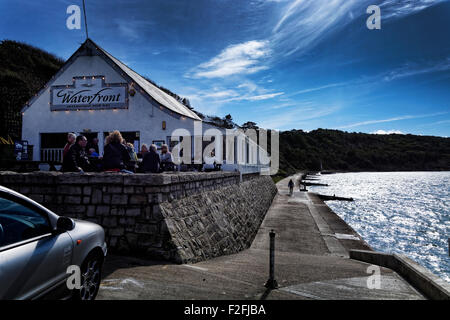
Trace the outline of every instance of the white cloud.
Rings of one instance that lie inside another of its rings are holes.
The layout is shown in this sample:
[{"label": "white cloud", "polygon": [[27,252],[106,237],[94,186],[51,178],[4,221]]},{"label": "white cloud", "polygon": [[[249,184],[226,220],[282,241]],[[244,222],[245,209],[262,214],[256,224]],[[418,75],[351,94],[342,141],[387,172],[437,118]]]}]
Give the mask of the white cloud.
[{"label": "white cloud", "polygon": [[232,90],[225,90],[221,91],[215,91],[211,93],[205,93],[203,96],[203,97],[208,98],[223,98],[234,97],[238,95],[238,93]]},{"label": "white cloud", "polygon": [[[332,32],[338,30],[361,16],[366,16],[366,8],[370,5],[374,4],[372,0],[297,0],[288,3],[282,11],[278,20],[272,31],[272,35],[270,41],[276,47],[276,51],[285,55],[289,55],[296,52],[303,52],[310,49]],[[382,18],[383,22],[388,20],[400,18],[417,12],[431,6],[447,0],[386,0],[381,4]]]},{"label": "white cloud", "polygon": [[277,52],[281,52],[285,55],[289,55],[295,52],[302,52],[309,49],[320,41],[332,30],[336,30],[348,24],[352,20],[349,16],[349,12],[356,11],[362,12],[363,4],[366,1],[354,0],[297,0],[287,6],[272,31],[271,41],[277,48]]},{"label": "white cloud", "polygon": [[400,0],[402,1],[396,0],[385,0],[380,6],[383,15],[383,19],[398,18],[411,14],[427,8],[427,7],[449,0]]},{"label": "white cloud", "polygon": [[112,20],[118,31],[121,35],[125,37],[129,40],[137,40],[141,38],[141,34],[150,27],[154,25],[154,23],[150,21],[146,20],[134,20],[119,18]]},{"label": "white cloud", "polygon": [[405,134],[402,131],[398,130],[386,130],[388,131],[383,130],[379,129],[381,130],[378,130],[370,133],[373,134],[383,135],[398,134]]},{"label": "white cloud", "polygon": [[221,100],[221,102],[243,101],[257,101],[271,99],[281,95],[285,93],[283,92],[278,92],[274,93],[270,93],[258,95],[244,95],[231,98],[225,100]]},{"label": "white cloud", "polygon": [[244,80],[239,85],[234,84],[230,86],[220,85],[215,82],[215,84],[209,88],[204,88],[200,90],[194,87],[185,87],[179,91],[179,95],[189,98],[189,99],[196,110],[209,115],[217,114],[223,106],[230,102],[245,101],[259,101],[273,99],[282,96],[285,92],[275,92],[262,87],[249,80]]},{"label": "white cloud", "polygon": [[355,123],[339,127],[337,128],[339,129],[343,129],[348,128],[357,127],[374,124],[390,122],[399,121],[403,120],[414,119],[430,117],[446,114],[449,112],[438,112],[436,113],[417,115],[408,115],[378,120],[372,120],[360,122]]},{"label": "white cloud", "polygon": [[329,115],[334,113],[341,108],[338,106],[329,106],[321,107],[313,106],[315,107],[300,108],[296,108],[292,110],[282,113],[276,115],[270,116],[265,115],[261,121],[256,121],[260,127],[268,129],[272,129],[281,130],[288,128],[299,128],[302,121],[309,121],[314,119],[318,119]]},{"label": "white cloud", "polygon": [[269,68],[263,64],[263,60],[271,54],[268,41],[261,41],[253,40],[234,45],[230,45],[215,57],[206,62],[199,65],[194,69],[193,76],[197,78],[222,78],[233,75],[251,74]]},{"label": "white cloud", "polygon": [[334,83],[317,87],[299,90],[288,95],[291,96],[307,93],[318,91],[326,89],[335,87],[344,86],[348,84],[348,83],[341,82],[343,83]]},{"label": "white cloud", "polygon": [[401,67],[388,73],[384,78],[385,81],[390,81],[407,77],[423,74],[437,72],[446,71],[450,69],[450,56],[444,60],[433,65],[424,66],[420,66],[416,64],[412,63],[408,63]]}]

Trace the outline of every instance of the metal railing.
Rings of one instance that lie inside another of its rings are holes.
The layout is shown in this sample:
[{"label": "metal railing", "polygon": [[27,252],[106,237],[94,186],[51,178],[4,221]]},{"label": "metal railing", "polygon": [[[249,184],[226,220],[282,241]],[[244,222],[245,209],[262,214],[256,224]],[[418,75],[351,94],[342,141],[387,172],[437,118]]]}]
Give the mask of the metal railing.
[{"label": "metal railing", "polygon": [[62,163],[63,157],[63,148],[42,148],[41,151],[41,161],[57,162]]}]

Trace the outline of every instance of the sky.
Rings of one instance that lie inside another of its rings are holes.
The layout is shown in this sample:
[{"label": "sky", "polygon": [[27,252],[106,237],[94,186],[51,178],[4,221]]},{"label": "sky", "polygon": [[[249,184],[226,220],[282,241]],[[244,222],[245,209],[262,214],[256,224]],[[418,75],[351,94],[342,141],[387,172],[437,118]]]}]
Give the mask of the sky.
[{"label": "sky", "polygon": [[[284,130],[299,129],[310,131],[319,128],[337,129],[346,131],[385,134],[390,132],[450,137],[450,0],[170,0],[85,0],[89,37],[104,49],[136,71],[183,97],[188,97],[193,107],[204,114],[224,116],[230,113],[237,124],[252,121],[265,128]],[[69,30],[66,25],[68,5],[78,5],[82,8],[82,0],[0,0],[0,40],[9,39],[29,43],[65,59],[69,58],[86,38],[83,20],[81,29]],[[366,22],[370,15],[365,11],[369,5],[379,5],[381,12],[381,30],[368,30]]]}]

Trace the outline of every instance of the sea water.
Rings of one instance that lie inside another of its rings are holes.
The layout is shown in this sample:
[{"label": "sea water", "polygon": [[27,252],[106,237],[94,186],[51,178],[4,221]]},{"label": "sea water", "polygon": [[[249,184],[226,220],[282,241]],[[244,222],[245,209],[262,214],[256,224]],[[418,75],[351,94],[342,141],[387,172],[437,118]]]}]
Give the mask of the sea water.
[{"label": "sea water", "polygon": [[330,184],[326,187],[308,186],[309,191],[324,194],[355,198],[355,202],[337,201],[326,201],[327,205],[362,236],[365,241],[375,250],[387,253],[397,253],[406,255],[450,283],[450,261],[448,243],[450,235],[450,172],[394,172],[372,173],[363,172],[361,173],[341,173],[319,176],[320,180],[315,182]]}]

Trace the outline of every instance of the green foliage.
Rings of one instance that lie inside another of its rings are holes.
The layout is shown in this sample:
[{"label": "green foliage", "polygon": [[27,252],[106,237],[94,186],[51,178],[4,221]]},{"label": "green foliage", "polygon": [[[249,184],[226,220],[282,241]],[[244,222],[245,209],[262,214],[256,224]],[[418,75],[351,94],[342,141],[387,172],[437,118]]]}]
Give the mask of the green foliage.
[{"label": "green foliage", "polygon": [[26,44],[8,40],[3,40],[0,45],[0,136],[6,136],[10,135],[13,139],[18,139],[21,135],[21,116],[20,111],[27,101],[42,88],[59,69],[63,64],[63,60],[51,54],[34,47]]},{"label": "green foliage", "polygon": [[407,171],[430,170],[450,170],[450,138],[427,136],[403,135],[396,134],[390,135],[379,135],[359,133],[351,133],[335,130],[318,129],[307,133],[301,130],[293,130],[280,133],[280,171],[287,174],[300,170],[319,170],[322,163],[322,170],[343,171]]}]

